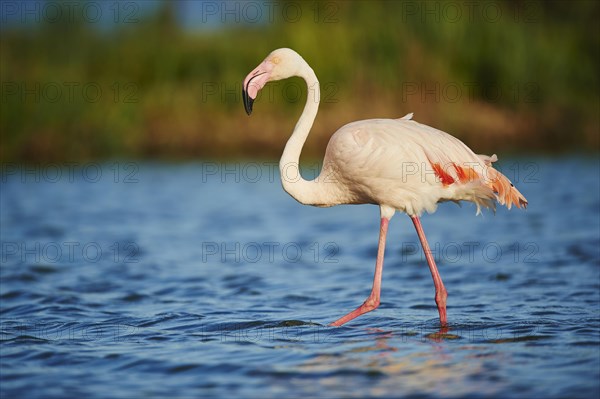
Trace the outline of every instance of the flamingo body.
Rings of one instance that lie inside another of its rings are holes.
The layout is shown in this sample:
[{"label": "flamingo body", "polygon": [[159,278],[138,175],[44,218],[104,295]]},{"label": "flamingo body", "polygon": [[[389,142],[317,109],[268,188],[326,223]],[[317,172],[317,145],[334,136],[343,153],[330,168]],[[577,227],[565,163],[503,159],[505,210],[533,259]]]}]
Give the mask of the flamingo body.
[{"label": "flamingo body", "polygon": [[444,132],[419,123],[412,120],[412,113],[400,119],[376,119],[354,122],[340,128],[330,139],[323,162],[326,179],[323,185],[336,185],[337,194],[331,196],[332,203],[326,205],[369,203],[388,206],[411,215],[419,216],[425,211],[433,213],[440,201],[470,201],[481,207],[495,208],[495,200],[510,207],[514,204],[519,207],[527,203],[524,198],[508,180],[490,165],[497,157],[477,155],[458,139]]},{"label": "flamingo body", "polygon": [[458,139],[444,132],[412,120],[412,113],[398,119],[370,119],[347,124],[334,133],[328,144],[320,175],[310,182],[299,177],[299,156],[317,113],[320,94],[318,81],[314,72],[301,56],[291,49],[276,49],[244,79],[242,95],[247,113],[251,114],[254,99],[267,82],[295,76],[301,77],[306,81],[309,92],[304,110],[284,150],[279,164],[283,189],[302,204],[324,207],[345,204],[378,204],[381,212],[380,234],[373,286],[371,293],[361,306],[331,324],[339,326],[377,307],[379,303],[386,238],[389,221],[397,210],[406,213],[412,220],[422,245],[433,279],[436,293],[435,298],[442,327],[446,325],[446,291],[432,256],[419,218],[424,211],[435,212],[438,203],[446,201],[468,201],[476,203],[478,215],[482,207],[495,209],[496,202],[508,206],[526,207],[527,201],[508,179],[491,165],[498,157],[476,154]]}]

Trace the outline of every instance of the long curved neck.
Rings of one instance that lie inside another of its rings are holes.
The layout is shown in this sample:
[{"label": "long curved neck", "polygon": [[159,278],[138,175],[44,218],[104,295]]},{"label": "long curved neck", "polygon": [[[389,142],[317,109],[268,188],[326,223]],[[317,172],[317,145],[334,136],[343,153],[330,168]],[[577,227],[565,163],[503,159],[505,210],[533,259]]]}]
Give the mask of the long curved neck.
[{"label": "long curved neck", "polygon": [[299,162],[300,155],[304,144],[311,129],[318,110],[320,99],[320,90],[318,80],[313,70],[308,64],[304,63],[302,70],[298,75],[304,79],[307,85],[307,100],[303,111],[285,147],[279,164],[282,184],[285,191],[301,203],[313,205],[326,205],[324,188],[318,183],[319,179],[308,181],[302,178],[300,173]]}]

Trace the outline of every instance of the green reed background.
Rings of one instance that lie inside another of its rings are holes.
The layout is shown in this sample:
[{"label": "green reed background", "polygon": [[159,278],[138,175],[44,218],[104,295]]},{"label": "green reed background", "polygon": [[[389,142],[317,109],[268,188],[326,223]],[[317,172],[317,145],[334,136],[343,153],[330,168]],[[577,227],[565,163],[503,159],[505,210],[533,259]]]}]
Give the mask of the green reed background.
[{"label": "green reed background", "polygon": [[1,105],[0,116],[0,156],[3,161],[32,162],[124,158],[189,158],[278,157],[301,111],[306,90],[298,78],[272,85],[256,102],[252,119],[244,113],[241,98],[241,81],[273,48],[293,47],[313,66],[322,86],[321,109],[306,148],[306,157],[320,157],[331,134],[341,125],[354,120],[378,117],[397,118],[414,111],[415,119],[454,134],[481,153],[597,150],[599,145],[599,106],[600,36],[596,22],[600,19],[600,3],[593,1],[538,2],[534,1],[466,2],[367,1],[205,2],[192,8],[181,2],[154,2],[152,7],[135,2],[115,2],[102,6],[109,23],[92,23],[90,16],[77,11],[67,17],[68,3],[52,2],[65,13],[58,19],[44,2],[29,2],[42,16],[14,14],[15,8],[4,8],[0,44]]}]

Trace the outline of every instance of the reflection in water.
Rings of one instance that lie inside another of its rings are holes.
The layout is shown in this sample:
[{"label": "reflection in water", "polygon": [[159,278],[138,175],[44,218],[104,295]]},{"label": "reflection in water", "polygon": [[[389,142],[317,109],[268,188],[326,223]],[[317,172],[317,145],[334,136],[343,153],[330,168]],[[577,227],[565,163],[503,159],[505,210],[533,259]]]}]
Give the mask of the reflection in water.
[{"label": "reflection in water", "polygon": [[363,380],[362,394],[369,396],[386,396],[393,392],[403,395],[426,394],[442,397],[467,395],[476,391],[479,395],[494,395],[503,389],[502,384],[490,385],[486,383],[490,378],[500,381],[500,377],[490,374],[490,363],[500,364],[510,362],[509,355],[496,351],[483,351],[477,345],[458,345],[451,351],[443,344],[446,339],[464,341],[464,337],[448,333],[451,328],[445,327],[436,332],[424,335],[399,333],[373,328],[365,328],[362,338],[351,344],[351,348],[343,353],[333,353],[319,354],[298,367],[302,373],[318,373],[331,375],[321,382],[325,386],[342,386],[350,375]]}]

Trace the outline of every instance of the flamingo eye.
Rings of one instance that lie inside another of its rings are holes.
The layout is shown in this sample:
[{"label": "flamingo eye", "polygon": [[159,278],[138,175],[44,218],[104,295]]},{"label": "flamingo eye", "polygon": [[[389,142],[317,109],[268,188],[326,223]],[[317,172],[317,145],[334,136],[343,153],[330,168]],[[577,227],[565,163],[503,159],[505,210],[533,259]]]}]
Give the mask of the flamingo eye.
[{"label": "flamingo eye", "polygon": [[274,57],[270,60],[271,62],[271,63],[275,64],[279,64],[280,62],[280,58],[278,57]]}]

